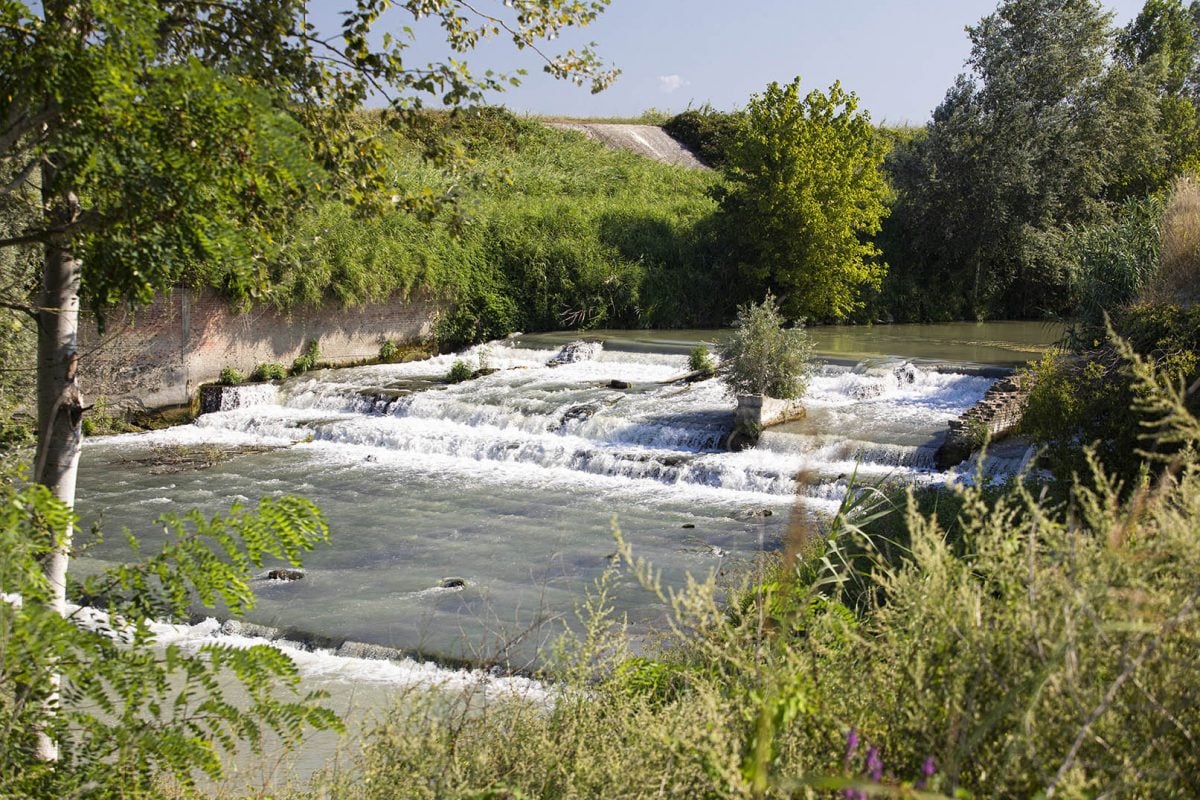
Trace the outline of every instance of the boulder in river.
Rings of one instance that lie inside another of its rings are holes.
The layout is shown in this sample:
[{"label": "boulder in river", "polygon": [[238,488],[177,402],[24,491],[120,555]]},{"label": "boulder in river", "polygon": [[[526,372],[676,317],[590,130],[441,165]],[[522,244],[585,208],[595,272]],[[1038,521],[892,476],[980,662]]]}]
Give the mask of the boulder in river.
[{"label": "boulder in river", "polygon": [[296,569],[279,568],[270,570],[265,577],[270,580],[293,581],[302,580],[305,576],[304,571]]},{"label": "boulder in river", "polygon": [[592,360],[596,358],[602,350],[602,343],[577,340],[567,344],[552,358],[547,362],[547,366],[554,367],[566,364]]},{"label": "boulder in river", "polygon": [[465,588],[467,584],[465,579],[458,577],[445,577],[440,583],[440,588],[447,589],[458,589]]},{"label": "boulder in river", "polygon": [[620,390],[628,390],[632,385],[628,382],[614,379],[607,384],[608,388]]}]

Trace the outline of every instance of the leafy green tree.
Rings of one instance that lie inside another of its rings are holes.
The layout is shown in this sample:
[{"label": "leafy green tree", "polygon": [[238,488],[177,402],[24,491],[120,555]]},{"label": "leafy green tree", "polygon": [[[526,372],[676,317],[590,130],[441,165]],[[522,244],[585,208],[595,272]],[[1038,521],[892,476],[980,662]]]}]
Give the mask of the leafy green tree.
[{"label": "leafy green tree", "polygon": [[880,169],[887,143],[877,134],[865,112],[858,112],[858,98],[835,83],[826,94],[816,90],[802,96],[799,78],[784,87],[775,82],[750,100],[727,151],[724,172],[728,184],[720,198],[722,212],[738,250],[733,257],[745,282],[745,295],[756,296],[765,288],[778,294],[783,309],[788,315],[843,319],[861,306],[860,292],[865,288],[877,287],[886,269],[870,237],[877,233],[886,211],[887,186]]},{"label": "leafy green tree", "polygon": [[1158,108],[1158,128],[1164,141],[1166,156],[1153,172],[1155,188],[1162,187],[1179,174],[1200,169],[1200,114],[1196,102],[1200,97],[1200,3],[1194,2],[1187,6],[1180,0],[1147,0],[1141,12],[1117,36],[1116,57],[1128,70],[1141,72],[1156,87]]},{"label": "leafy green tree", "polygon": [[972,45],[968,75],[960,76],[936,111],[926,136],[917,142],[904,171],[896,173],[899,220],[906,227],[886,237],[898,246],[888,252],[897,282],[939,287],[950,296],[944,304],[952,316],[1036,316],[1070,307],[1071,263],[1056,246],[1058,230],[1067,225],[1086,225],[1106,220],[1114,203],[1143,194],[1164,154],[1163,137],[1158,129],[1154,87],[1144,74],[1111,62],[1112,18],[1096,0],[1004,0],[996,11],[968,30]]},{"label": "leafy green tree", "polygon": [[[37,396],[39,441],[33,477],[69,508],[73,503],[85,400],[77,380],[80,295],[99,310],[119,301],[141,302],[177,282],[218,283],[237,297],[252,298],[262,291],[266,265],[277,253],[289,216],[318,196],[337,195],[366,210],[394,204],[428,216],[452,198],[421,191],[401,197],[380,167],[383,141],[376,130],[356,123],[356,112],[369,97],[388,103],[384,123],[401,126],[423,97],[438,97],[446,106],[470,103],[517,80],[514,76],[473,73],[457,58],[415,66],[405,57],[409,39],[379,32],[385,11],[438,21],[452,54],[467,52],[485,38],[501,35],[541,56],[553,75],[602,88],[611,78],[590,49],[548,56],[539,47],[567,27],[590,23],[608,0],[565,0],[521,4],[496,16],[481,14],[463,0],[354,1],[343,11],[341,32],[317,31],[307,22],[308,0],[47,0],[41,3],[0,2],[0,172],[6,179],[0,194],[24,205],[19,227],[0,238],[0,249],[31,248],[41,253],[42,269],[37,301],[25,305],[38,324]],[[71,528],[54,532],[57,545],[45,558],[52,607],[63,611]],[[434,147],[436,159],[451,155]]]}]

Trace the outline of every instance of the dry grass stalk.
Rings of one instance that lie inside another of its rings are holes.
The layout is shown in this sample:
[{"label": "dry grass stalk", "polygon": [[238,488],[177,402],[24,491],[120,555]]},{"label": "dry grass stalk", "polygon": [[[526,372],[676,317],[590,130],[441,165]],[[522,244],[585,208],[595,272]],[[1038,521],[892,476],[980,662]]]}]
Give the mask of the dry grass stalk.
[{"label": "dry grass stalk", "polygon": [[1174,303],[1185,306],[1193,305],[1200,297],[1200,181],[1191,175],[1178,178],[1163,218],[1161,258],[1160,269],[1143,292],[1142,301],[1154,303]]}]

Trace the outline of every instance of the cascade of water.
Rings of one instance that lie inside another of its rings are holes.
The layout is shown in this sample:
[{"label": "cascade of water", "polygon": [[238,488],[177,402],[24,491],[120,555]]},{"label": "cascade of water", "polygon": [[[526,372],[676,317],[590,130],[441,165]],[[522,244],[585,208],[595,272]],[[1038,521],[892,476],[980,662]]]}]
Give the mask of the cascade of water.
[{"label": "cascade of water", "polygon": [[[806,399],[810,418],[766,432],[757,449],[737,454],[722,452],[719,444],[731,428],[733,402],[718,381],[671,383],[684,367],[683,357],[658,354],[608,353],[598,345],[570,346],[560,352],[517,348],[501,341],[456,357],[444,356],[421,362],[314,373],[288,383],[277,396],[273,386],[255,387],[229,411],[204,418],[205,427],[299,441],[372,448],[384,453],[411,453],[490,465],[531,465],[556,472],[783,496],[797,492],[796,475],[835,486],[848,471],[871,474],[928,472],[945,423],[981,397],[990,379],[923,369],[909,362],[879,361],[854,367],[822,366],[813,377]],[[451,386],[438,380],[455,358],[492,367],[495,373]]]}]

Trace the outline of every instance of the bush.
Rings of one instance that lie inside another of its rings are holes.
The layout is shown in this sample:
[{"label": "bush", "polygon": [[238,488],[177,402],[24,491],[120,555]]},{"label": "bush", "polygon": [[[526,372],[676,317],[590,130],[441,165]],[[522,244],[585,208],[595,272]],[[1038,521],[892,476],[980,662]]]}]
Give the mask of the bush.
[{"label": "bush", "polygon": [[[1022,430],[1044,448],[1044,461],[1055,475],[1067,481],[1072,475],[1089,476],[1091,469],[1082,445],[1092,445],[1098,458],[1110,472],[1126,481],[1128,491],[1147,461],[1142,441],[1148,421],[1133,405],[1136,398],[1134,378],[1114,347],[1107,344],[1071,358],[1054,350],[1031,368],[1035,379],[1022,420]],[[1120,311],[1113,319],[1114,328],[1138,354],[1151,361],[1166,381],[1189,385],[1200,376],[1200,306],[1191,307],[1139,305]],[[1200,394],[1194,393],[1186,400],[1193,414],[1200,411]]]},{"label": "bush", "polygon": [[690,371],[703,373],[706,377],[711,377],[716,374],[716,366],[712,359],[707,346],[703,344],[697,344],[689,353],[688,367]]},{"label": "bush", "polygon": [[314,368],[316,365],[320,356],[320,352],[318,340],[314,339],[309,341],[301,355],[296,358],[293,362],[291,370],[291,374],[296,375],[301,375]]},{"label": "bush", "polygon": [[667,120],[662,126],[668,134],[691,150],[702,162],[711,167],[718,168],[725,164],[726,152],[737,131],[740,114],[716,111],[710,105],[706,104],[697,109],[689,109]]},{"label": "bush", "polygon": [[230,386],[238,385],[244,382],[245,378],[241,372],[234,368],[230,367],[226,367],[221,370],[218,381],[221,385]]},{"label": "bush", "polygon": [[250,377],[252,381],[260,382],[285,379],[288,375],[287,370],[283,364],[275,362],[266,362],[256,366]]},{"label": "bush", "polygon": [[763,394],[780,399],[800,398],[805,392],[810,374],[812,345],[803,327],[787,329],[775,299],[769,292],[763,302],[739,307],[732,335],[717,347],[721,359],[717,372],[732,394]]},{"label": "bush", "polygon": [[384,363],[390,363],[399,356],[399,346],[392,339],[387,339],[381,344],[379,352],[379,360]]},{"label": "bush", "polygon": [[458,359],[453,364],[446,377],[446,381],[453,384],[460,383],[471,379],[474,375],[474,371],[465,361]]}]

